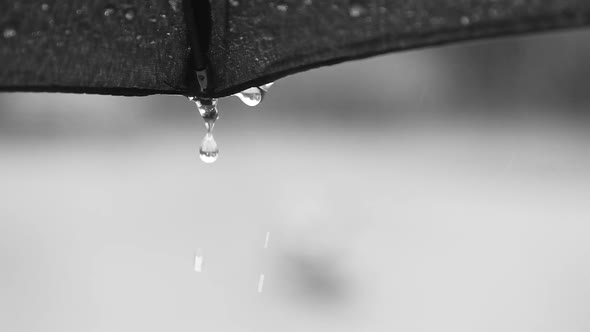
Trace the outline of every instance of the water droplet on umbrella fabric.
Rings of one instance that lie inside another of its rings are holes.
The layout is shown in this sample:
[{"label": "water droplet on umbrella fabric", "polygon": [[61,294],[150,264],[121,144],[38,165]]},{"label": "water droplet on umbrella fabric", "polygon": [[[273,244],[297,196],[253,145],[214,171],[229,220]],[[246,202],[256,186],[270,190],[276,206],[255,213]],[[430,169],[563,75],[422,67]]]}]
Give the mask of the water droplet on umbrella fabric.
[{"label": "water droplet on umbrella fabric", "polygon": [[6,38],[6,39],[15,37],[17,34],[17,33],[15,29],[11,27],[8,27],[3,30],[3,37]]},{"label": "water droplet on umbrella fabric", "polygon": [[181,8],[181,0],[168,0],[168,2],[171,8],[174,12],[178,12]]},{"label": "water droplet on umbrella fabric", "polygon": [[207,132],[201,143],[200,150],[200,158],[203,162],[208,163],[212,163],[216,161],[219,153],[219,150],[216,142],[211,132]]},{"label": "water droplet on umbrella fabric", "polygon": [[349,15],[354,18],[360,17],[366,13],[366,10],[362,5],[358,4],[353,4],[349,9]]},{"label": "water droplet on umbrella fabric", "polygon": [[288,5],[284,4],[278,4],[276,7],[277,10],[284,13],[287,12],[288,8]]},{"label": "water droplet on umbrella fabric", "polygon": [[106,5],[104,9],[103,14],[105,17],[112,16],[114,13],[115,15],[115,7],[111,5]]},{"label": "water droplet on umbrella fabric", "polygon": [[133,20],[135,17],[135,11],[133,9],[129,9],[125,11],[124,17],[129,21]]}]

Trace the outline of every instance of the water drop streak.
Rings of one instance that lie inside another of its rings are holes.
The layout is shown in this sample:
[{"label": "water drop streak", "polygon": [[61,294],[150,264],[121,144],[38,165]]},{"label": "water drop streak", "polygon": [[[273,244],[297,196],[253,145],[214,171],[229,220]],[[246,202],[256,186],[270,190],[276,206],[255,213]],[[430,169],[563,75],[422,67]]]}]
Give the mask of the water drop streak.
[{"label": "water drop streak", "polygon": [[258,284],[258,293],[262,293],[263,289],[264,279],[264,274],[260,274]]},{"label": "water drop streak", "polygon": [[270,232],[267,232],[266,235],[264,245],[265,250],[267,248],[268,248],[269,239],[270,235]]},{"label": "water drop streak", "polygon": [[194,260],[194,270],[197,272],[202,272],[203,257],[202,250],[200,249],[198,249]]}]

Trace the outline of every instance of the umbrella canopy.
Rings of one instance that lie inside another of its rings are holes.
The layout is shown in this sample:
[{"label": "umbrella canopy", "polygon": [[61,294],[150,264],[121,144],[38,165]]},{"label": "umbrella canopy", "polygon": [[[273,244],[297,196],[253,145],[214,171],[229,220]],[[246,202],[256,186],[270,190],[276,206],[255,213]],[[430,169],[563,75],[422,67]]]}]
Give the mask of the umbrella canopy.
[{"label": "umbrella canopy", "polygon": [[58,91],[126,95],[171,94],[199,95],[196,73],[199,56],[207,62],[210,76],[207,97],[221,97],[270,82],[290,74],[318,67],[389,52],[471,39],[583,26],[590,23],[590,2],[583,0],[336,0],[236,0],[220,1],[193,0],[188,7],[179,0],[134,0],[121,3],[98,0],[73,0],[51,1],[26,0],[0,3],[0,61],[0,91]]}]

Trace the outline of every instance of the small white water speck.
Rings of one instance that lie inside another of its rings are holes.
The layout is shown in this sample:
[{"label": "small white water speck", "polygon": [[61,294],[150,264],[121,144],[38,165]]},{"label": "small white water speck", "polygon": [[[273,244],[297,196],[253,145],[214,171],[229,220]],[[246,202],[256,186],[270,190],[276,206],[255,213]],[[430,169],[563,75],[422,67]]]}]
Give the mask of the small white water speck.
[{"label": "small white water speck", "polygon": [[265,250],[267,248],[268,248],[269,239],[270,235],[270,232],[266,232],[265,240],[264,245]]},{"label": "small white water speck", "polygon": [[198,249],[194,260],[194,270],[197,272],[202,272],[203,257],[202,250],[200,249]]},{"label": "small white water speck", "polygon": [[258,284],[258,293],[262,293],[263,289],[264,279],[264,274],[260,274]]},{"label": "small white water speck", "polygon": [[6,39],[15,37],[17,33],[15,29],[10,27],[3,29],[3,37],[6,38]]}]

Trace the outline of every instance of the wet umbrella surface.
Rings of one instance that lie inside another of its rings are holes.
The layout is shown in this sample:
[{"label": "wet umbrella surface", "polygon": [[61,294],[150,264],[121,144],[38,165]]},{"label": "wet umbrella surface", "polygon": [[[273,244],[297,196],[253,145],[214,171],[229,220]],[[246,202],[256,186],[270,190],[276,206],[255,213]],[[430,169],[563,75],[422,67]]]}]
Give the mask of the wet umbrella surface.
[{"label": "wet umbrella surface", "polygon": [[[3,34],[0,40],[0,91],[63,91],[123,95],[178,94],[217,97],[230,95],[250,87],[263,85],[286,75],[321,66],[383,53],[462,40],[586,25],[590,20],[590,2],[581,0],[393,0],[353,1],[290,0],[278,1],[261,0],[195,1],[183,3],[179,0],[109,2],[100,0],[72,1],[3,1],[0,5],[0,28]],[[202,92],[197,82],[196,70],[208,66],[208,88]]]}]

